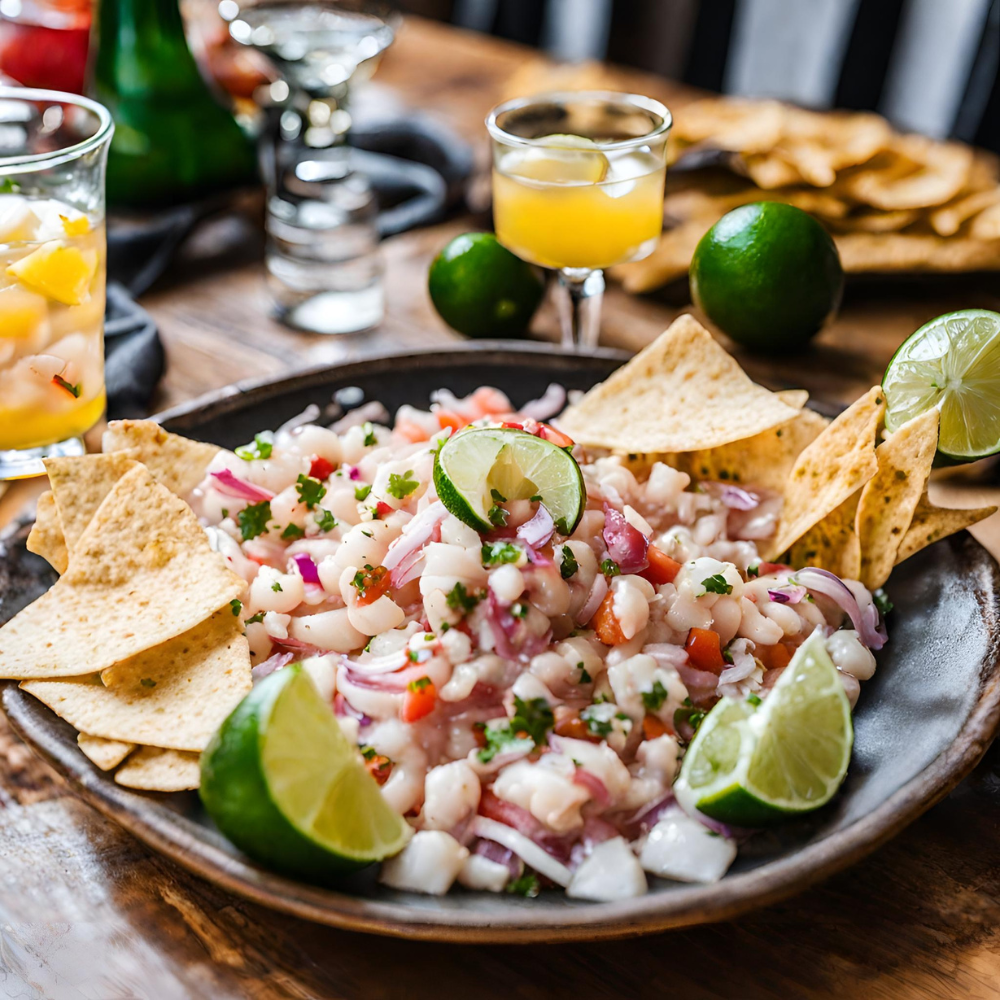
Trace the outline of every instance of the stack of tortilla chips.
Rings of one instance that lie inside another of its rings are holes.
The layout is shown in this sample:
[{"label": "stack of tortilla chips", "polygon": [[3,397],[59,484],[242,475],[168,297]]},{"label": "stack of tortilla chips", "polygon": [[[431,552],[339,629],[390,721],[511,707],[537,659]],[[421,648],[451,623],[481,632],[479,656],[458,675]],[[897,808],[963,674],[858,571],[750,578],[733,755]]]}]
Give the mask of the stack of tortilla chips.
[{"label": "stack of tortilla chips", "polygon": [[116,782],[143,790],[170,791],[198,787],[198,756],[217,727],[251,688],[249,649],[238,614],[245,583],[212,548],[192,509],[181,499],[198,483],[217,448],[167,433],[152,422],[123,421],[111,423],[104,439],[105,454],[45,460],[52,489],[40,498],[36,523],[27,546],[47,559],[62,574],[54,586],[0,629],[0,676],[13,679],[79,730],[79,748],[101,769],[115,769]]},{"label": "stack of tortilla chips", "polygon": [[832,422],[804,407],[808,395],[800,391],[773,393],[756,385],[693,317],[684,315],[646,349],[570,409],[559,419],[559,426],[584,446],[624,454],[633,465],[642,466],[659,459],[699,479],[748,484],[783,496],[781,517],[774,538],[757,544],[763,559],[783,558],[793,567],[818,566],[876,589],[885,583],[894,566],[931,543],[991,515],[997,508],[954,510],[937,508],[928,500],[926,488],[937,446],[938,411],[918,416],[888,436],[881,434],[886,401],[876,385]]},{"label": "stack of tortilla chips", "polygon": [[[831,232],[848,273],[959,272],[1000,269],[1000,172],[996,157],[962,144],[895,132],[882,117],[869,113],[815,112],[773,101],[712,97],[674,107],[668,151],[673,169],[668,170],[664,236],[651,257],[611,269],[629,292],[645,292],[685,276],[698,241],[721,216],[744,203],[774,200],[790,203],[818,217]],[[628,84],[616,72],[598,64],[557,67],[538,61],[526,64],[507,84],[510,97],[556,90],[619,89]]]}]

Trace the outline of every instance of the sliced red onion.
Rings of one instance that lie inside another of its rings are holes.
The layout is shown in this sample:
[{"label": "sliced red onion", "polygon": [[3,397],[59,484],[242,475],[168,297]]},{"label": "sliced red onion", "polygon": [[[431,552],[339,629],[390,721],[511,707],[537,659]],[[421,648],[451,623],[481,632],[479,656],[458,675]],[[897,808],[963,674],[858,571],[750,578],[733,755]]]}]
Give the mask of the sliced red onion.
[{"label": "sliced red onion", "polygon": [[409,683],[419,680],[427,675],[427,666],[421,663],[413,664],[405,669],[398,669],[394,671],[389,671],[362,673],[354,672],[355,664],[349,663],[349,668],[345,676],[346,682],[357,687],[383,691],[398,692],[405,691]]},{"label": "sliced red onion", "polygon": [[710,671],[703,671],[687,665],[677,665],[676,669],[694,705],[701,707],[707,707],[716,700],[716,693],[719,677]]},{"label": "sliced red onion", "polygon": [[488,587],[489,595],[483,613],[493,635],[495,651],[500,657],[510,660],[526,660],[544,650],[551,640],[551,629],[542,636],[537,636],[529,632],[523,620],[514,617],[510,610],[511,606],[499,600],[492,589]]},{"label": "sliced red onion", "polygon": [[741,511],[751,511],[758,507],[761,498],[759,494],[731,484],[712,481],[704,481],[699,483],[700,488],[715,499],[719,500],[729,509]]},{"label": "sliced red onion", "polygon": [[253,681],[257,681],[262,679],[293,661],[295,657],[293,653],[287,652],[274,654],[252,668],[251,675]]},{"label": "sliced red onion", "polygon": [[217,481],[213,488],[223,495],[255,502],[268,501],[274,498],[274,493],[266,489],[250,483],[238,477],[228,469],[224,469],[218,472],[213,472],[209,474]]},{"label": "sliced red onion", "polygon": [[603,538],[608,548],[610,557],[619,567],[622,573],[636,573],[648,567],[647,553],[649,541],[641,532],[627,521],[623,514],[605,501],[604,507],[605,519]]},{"label": "sliced red onion", "polygon": [[555,530],[554,521],[544,504],[540,503],[533,517],[516,529],[516,536],[534,549],[546,544],[551,538]]},{"label": "sliced red onion", "polygon": [[[447,510],[440,501],[435,501],[415,516],[405,526],[401,535],[392,542],[382,563],[386,569],[393,571],[431,540],[448,514]],[[407,563],[407,569],[413,566],[413,559]],[[392,582],[394,586],[400,586],[393,577]]]},{"label": "sliced red onion", "polygon": [[602,780],[591,772],[580,766],[576,766],[572,779],[574,783],[584,788],[602,810],[607,808],[611,802],[611,796],[606,786]]},{"label": "sliced red onion", "polygon": [[505,866],[508,870],[512,879],[518,878],[523,872],[523,862],[508,848],[502,846],[493,840],[485,839],[479,839],[473,849],[473,853],[501,865]]},{"label": "sliced red onion", "polygon": [[511,827],[481,815],[477,815],[470,826],[471,832],[476,836],[491,840],[510,850],[529,866],[555,883],[564,887],[568,886],[572,878],[572,874],[568,867],[555,859],[537,844],[521,833]]},{"label": "sliced red onion", "polygon": [[840,578],[830,571],[816,567],[807,567],[796,572],[792,579],[796,583],[833,600],[851,620],[863,644],[873,650],[880,650],[888,640],[873,602],[869,601],[863,610],[854,594]]},{"label": "sliced red onion", "polygon": [[351,466],[349,469],[348,476],[351,481],[356,481],[360,480],[361,476],[361,472],[359,467],[355,466]]},{"label": "sliced red onion", "polygon": [[755,644],[746,638],[734,640],[727,649],[733,660],[732,664],[722,671],[718,679],[719,688],[721,689],[723,685],[736,684],[750,676],[757,667],[757,663],[752,654]]},{"label": "sliced red onion", "polygon": [[808,592],[804,586],[788,583],[776,588],[768,590],[768,596],[772,601],[783,604],[798,604],[804,599]]},{"label": "sliced red onion", "polygon": [[290,636],[282,638],[271,636],[273,644],[289,649],[297,650],[309,656],[316,655],[325,655],[328,651],[322,649],[312,644],[294,638]]},{"label": "sliced red onion", "polygon": [[621,829],[629,839],[633,839],[655,826],[663,812],[676,802],[672,790],[668,790],[661,796],[641,807],[634,813],[620,822]]},{"label": "sliced red onion", "polygon": [[388,412],[382,403],[375,401],[371,401],[351,411],[331,425],[331,430],[338,434],[342,434],[351,428],[369,422],[388,425],[391,419]]},{"label": "sliced red onion", "polygon": [[292,556],[293,561],[295,562],[303,581],[307,584],[320,584],[320,580],[315,562],[307,553],[299,553]]},{"label": "sliced red onion", "polygon": [[361,727],[370,725],[373,721],[370,717],[354,708],[346,699],[339,691],[334,698],[334,711],[335,715],[357,719]]},{"label": "sliced red onion", "polygon": [[643,647],[642,652],[653,657],[660,666],[677,668],[688,664],[688,654],[683,647],[669,643],[651,643]]},{"label": "sliced red onion", "polygon": [[526,546],[526,554],[530,563],[535,566],[545,567],[554,565],[554,560],[543,553],[535,549],[530,546]]},{"label": "sliced red onion", "polygon": [[519,410],[520,415],[526,418],[539,421],[545,421],[562,410],[566,402],[566,391],[561,385],[551,382],[542,396],[525,404]]},{"label": "sliced red onion", "polygon": [[390,673],[403,669],[409,663],[407,651],[403,649],[383,656],[373,656],[369,654],[363,654],[367,659],[353,660],[343,655],[340,660],[342,666],[346,666],[356,683],[358,677],[364,677]]},{"label": "sliced red onion", "polygon": [[606,579],[602,573],[597,573],[590,593],[585,603],[576,616],[576,622],[580,625],[585,625],[593,618],[608,592],[609,586]]}]

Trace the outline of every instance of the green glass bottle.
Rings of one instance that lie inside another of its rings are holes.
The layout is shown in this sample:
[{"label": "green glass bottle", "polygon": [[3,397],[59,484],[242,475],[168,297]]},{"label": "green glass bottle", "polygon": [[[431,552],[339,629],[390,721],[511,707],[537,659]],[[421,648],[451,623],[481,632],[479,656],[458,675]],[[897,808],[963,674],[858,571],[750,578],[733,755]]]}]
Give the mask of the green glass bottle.
[{"label": "green glass bottle", "polygon": [[227,110],[219,104],[202,76],[186,41],[178,0],[99,0],[94,25],[93,93],[112,113],[116,127],[108,158],[107,195],[111,207],[157,208],[199,198],[256,181],[257,171],[253,145]]}]

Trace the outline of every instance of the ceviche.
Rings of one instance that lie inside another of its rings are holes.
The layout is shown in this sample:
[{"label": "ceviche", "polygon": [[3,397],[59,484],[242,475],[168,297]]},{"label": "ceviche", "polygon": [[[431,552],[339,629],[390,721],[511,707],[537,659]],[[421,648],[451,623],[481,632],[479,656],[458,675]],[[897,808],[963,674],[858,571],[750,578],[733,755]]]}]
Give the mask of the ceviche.
[{"label": "ceviche", "polygon": [[654,878],[710,883],[722,877],[753,830],[803,815],[829,802],[847,775],[853,740],[851,711],[886,639],[884,585],[895,565],[930,543],[993,512],[937,509],[925,496],[939,431],[935,409],[884,433],[885,394],[876,385],[832,422],[804,408],[805,392],[772,393],[754,384],[700,326],[685,316],[648,349],[581,398],[556,385],[519,406],[495,387],[461,397],[439,388],[425,409],[405,404],[393,414],[355,390],[352,409],[322,421],[317,407],[231,451],[171,434],[149,421],[112,421],[101,454],[46,460],[50,483],[27,544],[61,574],[51,589],[0,628],[0,670],[78,729],[80,750],[127,788],[163,792],[197,788],[209,814],[233,844],[264,865],[314,882],[379,863],[381,881],[392,888],[442,895],[453,887],[532,896],[551,886],[580,899],[609,900],[641,895]]}]

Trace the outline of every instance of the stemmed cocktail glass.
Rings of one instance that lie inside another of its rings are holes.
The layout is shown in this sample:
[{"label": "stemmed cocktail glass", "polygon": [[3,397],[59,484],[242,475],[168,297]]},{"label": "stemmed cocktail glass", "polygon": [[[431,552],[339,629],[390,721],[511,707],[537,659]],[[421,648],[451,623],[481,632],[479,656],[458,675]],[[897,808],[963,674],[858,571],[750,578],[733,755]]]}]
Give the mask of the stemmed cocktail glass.
[{"label": "stemmed cocktail glass", "polygon": [[671,114],[661,103],[641,96],[604,92],[577,92],[514,100],[496,107],[485,121],[493,141],[493,204],[495,231],[501,243],[522,259],[559,272],[563,344],[594,348],[598,343],[604,268],[650,255],[662,231],[667,135],[671,125]]}]

